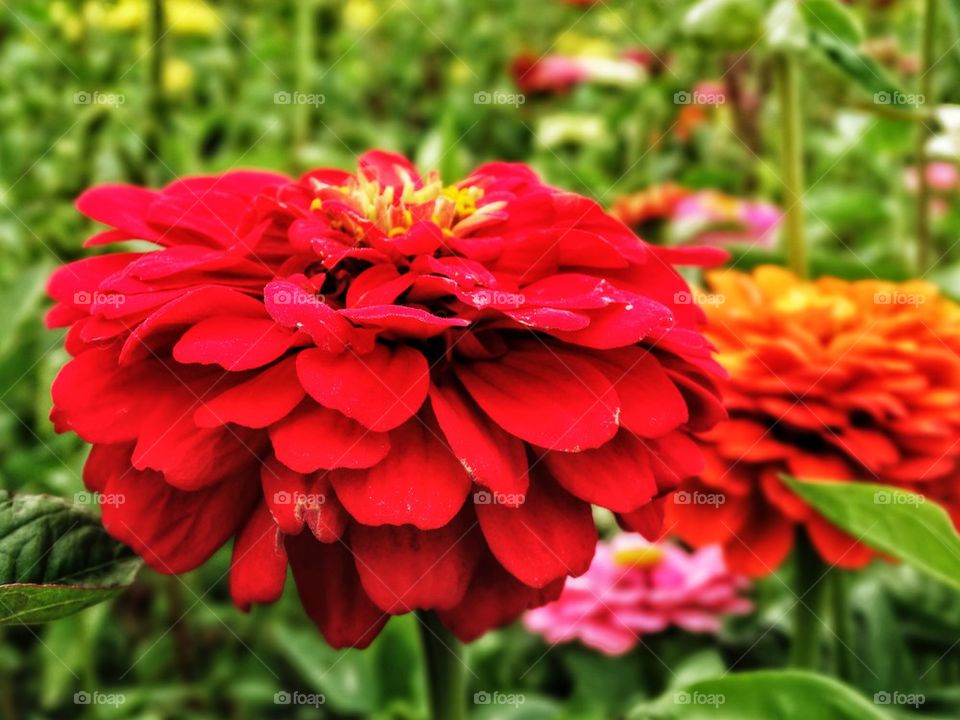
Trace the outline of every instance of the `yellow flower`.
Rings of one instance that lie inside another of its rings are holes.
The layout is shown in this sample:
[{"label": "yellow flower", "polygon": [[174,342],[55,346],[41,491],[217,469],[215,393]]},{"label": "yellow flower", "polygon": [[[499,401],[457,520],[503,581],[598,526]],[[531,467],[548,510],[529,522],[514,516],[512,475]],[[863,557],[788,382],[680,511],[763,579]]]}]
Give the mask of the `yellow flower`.
[{"label": "yellow flower", "polygon": [[[170,32],[176,35],[211,35],[219,30],[222,24],[216,12],[203,0],[165,0],[165,19]],[[148,0],[120,0],[113,4],[98,2],[88,2],[85,8],[86,19],[93,26],[112,31],[132,31],[144,26],[148,20],[149,10]]]},{"label": "yellow flower", "polygon": [[195,77],[194,69],[189,63],[179,58],[171,58],[165,63],[163,77],[163,86],[165,91],[170,94],[179,94],[187,90],[193,86]]}]

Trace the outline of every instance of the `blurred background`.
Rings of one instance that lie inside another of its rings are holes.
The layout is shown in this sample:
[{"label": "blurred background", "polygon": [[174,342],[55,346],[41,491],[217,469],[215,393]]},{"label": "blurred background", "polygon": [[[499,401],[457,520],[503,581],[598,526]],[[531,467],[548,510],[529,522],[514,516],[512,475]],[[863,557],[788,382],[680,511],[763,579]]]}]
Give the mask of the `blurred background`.
[{"label": "blurred background", "polygon": [[[72,208],[78,193],[93,184],[118,182],[159,185],[178,177],[258,166],[296,174],[314,166],[354,167],[356,155],[373,146],[400,151],[453,181],[484,160],[526,161],[553,184],[597,198],[652,242],[724,244],[739,268],[782,259],[781,126],[770,57],[786,48],[802,55],[801,97],[807,192],[802,206],[814,270],[846,277],[903,278],[917,273],[912,247],[919,232],[930,235],[935,263],[921,274],[960,295],[958,174],[960,49],[951,2],[936,27],[930,71],[922,61],[918,1],[807,2],[801,20],[769,20],[773,3],[762,0],[544,0],[465,2],[458,0],[75,0],[0,0],[0,450],[0,487],[75,497],[86,450],[75,436],[55,436],[48,422],[50,382],[65,359],[61,334],[43,329],[44,282],[52,267],[81,255],[81,243],[95,228]],[[201,569],[178,580],[144,570],[133,588],[115,600],[49,626],[0,628],[0,715],[12,719],[72,717],[193,718],[336,717],[423,718],[425,713],[415,620],[395,618],[369,652],[335,652],[324,645],[290,591],[278,605],[241,614],[228,601],[229,547]],[[625,657],[609,658],[575,645],[553,647],[517,627],[491,634],[468,648],[472,692],[516,693],[523,702],[475,705],[474,718],[608,718],[692,678],[783,663],[789,596],[778,577],[754,585],[755,613],[732,620],[717,638],[670,631],[649,637]],[[960,717],[960,603],[908,568],[876,567],[858,577],[853,593],[859,665],[849,673],[863,692],[910,687],[926,694],[924,713]],[[323,705],[276,705],[277,692],[323,693]],[[123,702],[83,703],[83,693],[116,694]],[[918,191],[930,210],[930,225],[917,224]],[[918,146],[928,154],[920,180]]]}]

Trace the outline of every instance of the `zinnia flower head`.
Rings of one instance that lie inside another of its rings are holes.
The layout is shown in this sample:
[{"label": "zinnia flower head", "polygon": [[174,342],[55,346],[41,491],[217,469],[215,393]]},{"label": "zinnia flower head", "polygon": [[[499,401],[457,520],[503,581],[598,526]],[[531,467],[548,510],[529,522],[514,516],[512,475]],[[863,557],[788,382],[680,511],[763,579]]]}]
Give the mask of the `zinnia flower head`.
[{"label": "zinnia flower head", "polygon": [[833,277],[804,282],[780,267],[762,267],[749,274],[731,271],[709,274],[710,295],[703,295],[710,322],[708,335],[718,348],[718,359],[730,374],[722,392],[731,420],[704,434],[706,467],[698,480],[687,482],[669,505],[670,519],[680,537],[695,545],[722,543],[731,568],[756,576],[773,572],[790,552],[798,525],[803,527],[824,560],[843,568],[862,567],[876,555],[872,550],[835,527],[791,492],[781,479],[781,473],[808,479],[868,481],[918,492],[943,504],[957,522],[960,518],[958,475],[960,412],[960,308],[926,282],[844,281]]},{"label": "zinnia flower head", "polygon": [[690,553],[673,543],[652,544],[637,534],[622,533],[609,542],[600,542],[590,567],[584,575],[568,581],[558,600],[525,613],[524,623],[528,630],[542,634],[550,644],[575,640],[610,655],[621,655],[633,648],[644,635],[661,632],[673,626],[695,633],[718,632],[725,616],[750,612],[753,604],[740,594],[749,584],[747,578],[728,572],[720,547],[711,545]]},{"label": "zinnia flower head", "polygon": [[776,243],[777,234],[783,218],[782,212],[774,205],[767,202],[744,199],[714,190],[703,190],[686,196],[679,201],[674,210],[672,231],[678,242],[693,242],[718,245],[733,243],[742,243],[772,248]]},{"label": "zinnia flower head", "polygon": [[525,93],[560,93],[568,91],[576,85],[588,82],[619,87],[623,87],[635,85],[642,81],[645,75],[644,67],[632,59],[595,56],[573,56],[553,54],[540,57],[527,53],[517,57],[512,64],[511,72],[518,87]]},{"label": "zinnia flower head", "polygon": [[89,190],[78,201],[79,210],[111,227],[87,241],[93,246],[138,238],[158,248],[101,255],[65,265],[50,278],[50,326],[70,326],[65,345],[73,357],[53,383],[55,429],[75,432],[93,445],[84,476],[87,487],[126,499],[103,509],[104,526],[160,572],[184,573],[234,538],[230,585],[240,607],[279,598],[289,562],[306,610],[332,645],[367,645],[391,614],[431,608],[458,637],[469,640],[558,595],[565,577],[586,571],[597,539],[590,503],[611,509],[625,525],[655,533],[667,491],[701,466],[690,432],[706,429],[722,415],[709,346],[700,334],[701,310],[683,302],[688,287],[669,263],[717,260],[711,250],[667,250],[647,246],[593,201],[546,186],[524,165],[489,163],[454,185],[421,174],[401,155],[376,151],[362,156],[357,173],[319,168],[294,181],[277,174],[247,171],[177,181],[159,191],[115,184]]},{"label": "zinnia flower head", "polygon": [[637,192],[618,197],[615,201],[611,209],[612,214],[630,227],[637,229],[646,224],[654,221],[669,220],[673,218],[680,203],[692,194],[692,190],[672,182],[661,183]]}]

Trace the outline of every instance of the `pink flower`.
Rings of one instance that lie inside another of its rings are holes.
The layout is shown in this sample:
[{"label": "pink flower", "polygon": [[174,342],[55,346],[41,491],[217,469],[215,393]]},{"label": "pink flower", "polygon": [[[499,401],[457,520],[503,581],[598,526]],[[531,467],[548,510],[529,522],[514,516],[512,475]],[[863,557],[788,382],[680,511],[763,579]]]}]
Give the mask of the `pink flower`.
[{"label": "pink flower", "polygon": [[[938,161],[930,163],[927,167],[927,180],[929,185],[934,191],[943,192],[948,192],[957,188],[960,183],[960,170],[951,162]],[[910,167],[905,170],[904,179],[905,185],[910,192],[916,192],[918,184],[917,171],[915,167]]]},{"label": "pink flower", "polygon": [[587,56],[546,55],[540,58],[528,53],[519,55],[512,63],[511,72],[518,87],[525,93],[560,93],[568,91],[575,86],[587,82],[620,87],[635,85],[644,79],[644,68],[632,58],[614,58]]},{"label": "pink flower", "polygon": [[753,604],[738,593],[749,585],[746,579],[727,570],[720,547],[711,545],[691,553],[672,543],[650,543],[638,534],[624,533],[609,542],[600,542],[590,568],[584,575],[568,580],[559,600],[526,613],[524,623],[528,630],[543,635],[550,644],[576,640],[610,655],[623,654],[634,647],[642,635],[660,632],[673,625],[690,632],[718,632],[724,615],[748,613]]},{"label": "pink flower", "polygon": [[714,190],[706,190],[690,195],[679,203],[674,214],[674,234],[683,242],[694,241],[698,244],[710,244],[714,245],[738,242],[770,247],[775,244],[776,234],[783,217],[781,210],[768,202],[746,200]]}]

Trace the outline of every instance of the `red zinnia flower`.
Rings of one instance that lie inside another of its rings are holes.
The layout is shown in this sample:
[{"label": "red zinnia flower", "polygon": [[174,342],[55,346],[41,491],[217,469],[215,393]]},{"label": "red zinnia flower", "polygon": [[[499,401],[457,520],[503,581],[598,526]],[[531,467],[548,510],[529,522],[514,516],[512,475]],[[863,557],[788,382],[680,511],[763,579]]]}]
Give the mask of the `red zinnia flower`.
[{"label": "red zinnia flower", "polygon": [[318,169],[296,181],[268,173],[239,172],[175,182],[158,192],[130,186],[101,186],[82,195],[79,210],[113,228],[90,239],[94,246],[136,238],[162,246],[159,250],[101,255],[69,264],[52,276],[50,326],[71,326],[65,344],[74,357],[55,380],[53,419],[58,431],[72,430],[94,445],[84,471],[88,488],[125,498],[103,510],[104,526],[163,573],[194,569],[230,538],[235,538],[230,581],[233,598],[242,607],[280,597],[289,560],[305,608],[333,646],[368,645],[391,614],[432,608],[452,631],[467,641],[558,595],[566,576],[585,572],[597,543],[591,502],[618,513],[625,525],[651,530],[662,510],[660,497],[701,462],[688,432],[708,428],[719,414],[708,346],[697,329],[701,311],[683,302],[688,287],[668,263],[716,260],[711,252],[649,248],[591,200],[546,186],[525,165],[485,164],[462,182],[446,187],[396,154],[373,152],[361,157],[359,173]]},{"label": "red zinnia flower", "polygon": [[960,430],[960,308],[927,282],[844,281],[835,277],[803,282],[785,269],[767,266],[748,274],[730,271],[709,274],[711,294],[702,296],[710,321],[708,332],[730,377],[722,389],[731,420],[704,434],[706,467],[699,479],[687,481],[670,506],[670,523],[683,539],[698,546],[721,542],[732,569],[756,576],[772,573],[790,553],[798,527],[802,527],[825,562],[844,568],[860,568],[876,556],[875,552],[829,522],[790,490],[780,475],[827,480],[861,480],[911,490],[941,503],[960,522],[960,445],[956,439]]}]

